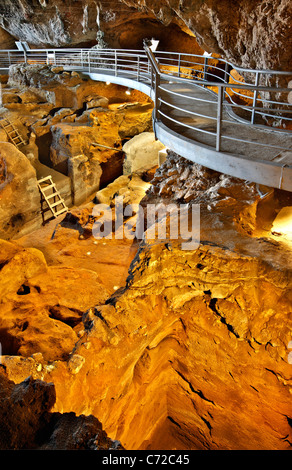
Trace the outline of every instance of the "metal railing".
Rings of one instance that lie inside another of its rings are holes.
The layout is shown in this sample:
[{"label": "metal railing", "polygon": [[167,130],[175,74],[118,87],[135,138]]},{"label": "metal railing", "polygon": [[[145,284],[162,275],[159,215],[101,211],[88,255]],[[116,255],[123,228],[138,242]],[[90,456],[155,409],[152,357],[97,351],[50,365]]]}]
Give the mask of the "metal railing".
[{"label": "metal railing", "polygon": [[[214,148],[220,152],[222,138],[232,141],[238,141],[256,146],[266,147],[277,150],[292,150],[292,125],[289,130],[284,128],[292,121],[292,102],[291,96],[292,88],[276,86],[260,85],[260,76],[268,78],[270,82],[279,83],[279,78],[292,79],[292,72],[239,69],[242,74],[255,77],[255,84],[250,84],[234,78],[230,84],[231,70],[231,64],[225,61],[223,69],[219,61],[220,68],[213,63],[219,60],[210,57],[185,54],[162,52],[154,53],[146,47],[146,53],[151,63],[151,68],[153,76],[151,82],[155,90],[155,119],[179,126],[201,134],[207,134],[215,138]],[[273,130],[277,134],[283,132],[286,138],[284,142],[280,144],[278,138],[274,143],[270,133],[265,141],[257,141],[241,136],[236,129],[248,124],[253,128],[259,127]],[[206,95],[191,96],[167,87],[166,83],[194,84],[202,89],[207,89],[212,93],[206,99]],[[194,123],[197,118],[213,121],[215,129],[210,130],[198,127]],[[235,118],[232,121],[233,135],[228,135],[223,129],[224,124],[230,124],[229,115]],[[212,105],[211,113],[204,114],[198,110],[198,104]],[[171,114],[174,110],[184,113],[184,119],[179,119]],[[268,96],[276,96],[281,98],[278,102]],[[183,99],[184,107],[179,106],[180,99]],[[189,124],[185,116],[189,116],[189,121],[195,121]],[[228,116],[224,116],[224,111],[228,111]],[[282,129],[274,127],[282,124]],[[287,98],[283,102],[283,96]]]},{"label": "metal railing", "polygon": [[[174,123],[183,127],[215,138],[214,148],[220,152],[222,138],[283,150],[291,150],[292,142],[287,138],[291,130],[284,127],[292,123],[292,88],[287,87],[292,78],[292,72],[247,69],[236,67],[226,61],[212,57],[181,53],[155,52],[145,45],[145,52],[140,50],[86,49],[11,50],[0,50],[0,68],[7,69],[12,65],[24,63],[62,66],[69,70],[78,70],[89,73],[96,73],[108,76],[125,77],[136,82],[141,82],[148,86],[154,97],[154,118],[165,123]],[[285,139],[281,145],[272,142],[268,133],[266,141],[255,142],[254,139],[242,138],[237,129],[249,123],[252,128],[265,126],[276,133],[285,133]],[[191,85],[210,92],[207,96],[188,96],[168,87],[169,82]],[[193,118],[201,118],[213,121],[215,128],[210,130],[198,127],[179,119],[172,113],[173,109]],[[233,135],[227,135],[223,128],[230,119],[225,117],[225,111],[233,116],[234,130]],[[210,104],[214,112],[203,114],[198,104]],[[187,100],[189,106],[179,107],[179,98]]]}]

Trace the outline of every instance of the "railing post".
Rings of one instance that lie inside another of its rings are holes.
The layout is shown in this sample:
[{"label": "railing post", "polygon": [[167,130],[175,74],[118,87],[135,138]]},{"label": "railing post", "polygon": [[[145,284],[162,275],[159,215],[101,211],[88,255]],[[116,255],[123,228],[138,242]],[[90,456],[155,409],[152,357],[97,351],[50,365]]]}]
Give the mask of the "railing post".
[{"label": "railing post", "polygon": [[137,69],[137,80],[139,83],[140,79],[140,57],[138,54]]},{"label": "railing post", "polygon": [[[253,104],[251,118],[251,124],[254,124],[255,118],[255,108],[257,103],[258,91],[256,88],[254,91],[253,102]],[[258,87],[259,83],[260,72],[256,72],[255,86]]]},{"label": "railing post", "polygon": [[115,76],[117,76],[117,51],[115,48]]},{"label": "railing post", "polygon": [[181,63],[181,55],[179,52],[178,67],[178,77],[180,77],[180,73]]},{"label": "railing post", "polygon": [[84,66],[83,53],[83,49],[81,49],[81,65],[82,69]]},{"label": "railing post", "polygon": [[155,70],[155,98],[154,103],[155,109],[154,113],[155,121],[158,121],[159,115],[159,92],[160,80],[160,76]]},{"label": "railing post", "polygon": [[223,100],[223,86],[218,86],[218,92],[217,111],[217,122],[216,141],[216,151],[220,152],[221,144],[221,136],[222,120]]},{"label": "railing post", "polygon": [[204,57],[204,61],[203,76],[203,80],[206,80],[207,71],[208,61],[208,57]]},{"label": "railing post", "polygon": [[228,68],[228,64],[226,61],[225,65],[224,74],[224,82],[226,83],[228,82],[227,78],[228,72],[227,73]]},{"label": "railing post", "polygon": [[11,64],[11,55],[9,50],[8,53],[9,67]]},{"label": "railing post", "polygon": [[90,51],[88,51],[88,64],[89,74],[91,72],[91,68],[90,57]]}]

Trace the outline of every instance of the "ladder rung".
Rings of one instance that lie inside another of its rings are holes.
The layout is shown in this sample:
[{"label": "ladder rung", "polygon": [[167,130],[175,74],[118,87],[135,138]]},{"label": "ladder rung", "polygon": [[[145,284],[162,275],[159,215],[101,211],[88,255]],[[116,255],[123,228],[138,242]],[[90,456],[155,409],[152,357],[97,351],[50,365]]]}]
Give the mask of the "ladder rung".
[{"label": "ladder rung", "polygon": [[61,198],[60,200],[52,204],[50,204],[50,206],[51,208],[56,207],[56,206],[61,204],[64,205],[64,202]]},{"label": "ladder rung", "polygon": [[47,199],[51,199],[53,197],[59,196],[58,192],[57,191],[47,196],[44,197]]},{"label": "ladder rung", "polygon": [[38,183],[40,183],[44,181],[47,181],[48,179],[52,180],[52,178],[49,174],[49,176],[44,177],[38,180]]},{"label": "ladder rung", "polygon": [[43,192],[44,191],[52,188],[55,188],[55,184],[53,183],[49,185],[41,188]]},{"label": "ladder rung", "polygon": [[62,213],[69,211],[67,210],[69,209],[65,206],[62,210],[59,211],[54,214],[55,216],[55,217],[61,214]]},{"label": "ladder rung", "polygon": [[[68,208],[67,208],[63,199],[60,195],[54,183],[53,183],[51,175],[39,179],[38,181],[37,181],[39,189],[48,207],[47,209],[43,209],[44,213],[47,210],[51,210],[52,213],[54,217],[56,217],[61,214],[68,211]],[[46,197],[45,190],[46,190],[51,188],[53,188],[53,191],[50,195],[49,193]],[[53,197],[58,198],[60,199],[51,204],[50,201]],[[41,183],[46,183],[44,182],[49,182],[50,184],[46,186],[42,187]],[[56,206],[64,206],[58,210]],[[55,210],[53,209],[56,208]]]}]

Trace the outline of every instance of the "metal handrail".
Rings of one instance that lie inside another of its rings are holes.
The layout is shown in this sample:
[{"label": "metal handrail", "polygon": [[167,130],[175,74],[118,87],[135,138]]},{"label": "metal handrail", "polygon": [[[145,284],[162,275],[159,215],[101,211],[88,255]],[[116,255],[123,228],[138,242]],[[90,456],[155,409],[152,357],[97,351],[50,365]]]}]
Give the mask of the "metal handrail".
[{"label": "metal handrail", "polygon": [[[258,116],[266,118],[292,120],[291,114],[292,108],[291,104],[283,99],[292,89],[282,86],[264,85],[261,80],[261,75],[276,83],[279,78],[292,77],[292,72],[250,69],[235,67],[226,60],[194,54],[165,52],[161,51],[154,52],[146,45],[145,51],[137,50],[123,50],[83,48],[65,49],[31,49],[26,51],[12,50],[0,50],[0,68],[8,69],[11,65],[23,63],[32,64],[47,64],[65,67],[70,70],[79,70],[89,73],[102,73],[109,76],[120,76],[127,77],[135,82],[142,82],[148,87],[154,97],[154,120],[169,120],[193,130],[196,128],[170,116],[168,111],[175,107],[171,102],[170,96],[180,96],[178,92],[163,87],[163,83],[175,82],[200,87],[213,93],[214,101],[204,98],[181,95],[190,102],[214,103],[214,116],[207,116],[216,122],[216,133],[197,128],[198,132],[213,134],[216,140],[215,149],[220,152],[222,138],[237,139],[223,134],[222,124],[228,121],[224,116],[224,110],[235,112],[239,110],[250,113],[249,123],[256,127],[262,127],[255,121]],[[254,75],[254,83],[242,82],[232,76],[227,67],[231,67],[247,77]],[[180,110],[198,117],[204,116],[194,106],[192,111],[175,106]],[[245,117],[235,116],[237,126],[248,123]],[[284,129],[267,128],[275,132],[292,132]],[[287,150],[292,148],[292,142],[290,146],[277,146],[276,148]],[[238,103],[236,97],[244,99],[246,103]],[[263,145],[274,148],[273,144],[267,142]],[[216,60],[219,65],[224,65],[224,70],[216,65]],[[216,74],[218,70],[224,75],[219,77]],[[260,143],[250,141],[254,146]],[[190,75],[194,69],[196,76]],[[165,96],[160,96],[163,91]],[[164,109],[160,109],[163,103]],[[233,82],[228,81],[232,78]]]}]

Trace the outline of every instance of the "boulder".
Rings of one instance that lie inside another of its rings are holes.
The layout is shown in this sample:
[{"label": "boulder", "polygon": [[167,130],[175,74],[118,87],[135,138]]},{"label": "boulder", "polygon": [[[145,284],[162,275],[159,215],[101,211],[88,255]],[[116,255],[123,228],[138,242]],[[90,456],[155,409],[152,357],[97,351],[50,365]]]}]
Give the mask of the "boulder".
[{"label": "boulder", "polygon": [[40,195],[37,183],[36,172],[26,156],[12,144],[2,142],[0,148],[0,169],[1,173],[0,196],[0,238],[7,239],[20,236],[41,225],[40,200]]},{"label": "boulder", "polygon": [[140,134],[135,136],[131,139],[123,146],[123,150],[125,153],[125,159],[123,167],[123,174],[130,174],[136,172],[143,172],[158,166],[159,160],[159,151],[163,150],[165,147],[162,143],[155,139],[155,134],[152,132],[144,132]]},{"label": "boulder", "polygon": [[149,189],[151,185],[143,180],[139,175],[134,174],[132,175],[122,175],[116,179],[105,188],[98,191],[95,198],[97,203],[104,204],[112,207],[115,203],[115,197],[123,197],[123,201],[124,205],[129,204],[139,204],[141,200],[145,195],[147,190]]}]

